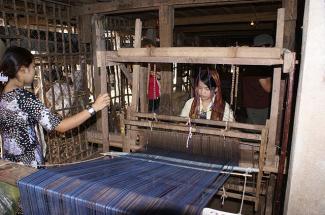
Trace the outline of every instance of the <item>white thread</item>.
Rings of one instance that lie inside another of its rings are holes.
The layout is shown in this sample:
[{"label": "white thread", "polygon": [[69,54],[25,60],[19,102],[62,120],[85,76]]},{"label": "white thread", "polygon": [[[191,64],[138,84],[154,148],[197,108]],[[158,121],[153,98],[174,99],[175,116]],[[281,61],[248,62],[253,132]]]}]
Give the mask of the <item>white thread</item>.
[{"label": "white thread", "polygon": [[148,121],[151,132],[153,130],[152,123],[152,121]]},{"label": "white thread", "polygon": [[157,115],[154,111],[153,116],[154,114],[154,119],[157,123],[158,122]]},{"label": "white thread", "polygon": [[227,197],[228,197],[225,189],[223,185],[222,190],[222,194],[220,198],[221,200],[222,198],[222,205],[224,205],[224,202]]},{"label": "white thread", "polygon": [[250,169],[249,167],[246,171],[246,173],[244,177],[245,177],[245,180],[243,189],[243,193],[241,203],[240,210],[238,214],[241,214],[242,212],[242,211],[244,200],[245,193],[247,180],[247,174],[249,173]]},{"label": "white thread", "polygon": [[190,147],[189,146],[189,142],[192,138],[192,131],[191,118],[188,118],[188,122],[185,124],[190,126],[189,129],[189,133],[187,139],[186,148]]}]

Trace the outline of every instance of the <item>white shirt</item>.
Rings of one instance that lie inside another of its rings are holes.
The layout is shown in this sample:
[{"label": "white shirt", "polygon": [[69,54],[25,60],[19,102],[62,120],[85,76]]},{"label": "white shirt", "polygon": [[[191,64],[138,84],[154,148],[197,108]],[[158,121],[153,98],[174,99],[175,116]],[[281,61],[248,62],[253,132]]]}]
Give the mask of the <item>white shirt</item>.
[{"label": "white shirt", "polygon": [[[223,121],[229,121],[233,122],[234,120],[233,112],[231,109],[229,104],[227,103],[225,103],[224,115],[223,116]],[[189,117],[189,115],[194,98],[190,98],[185,104],[181,112],[180,116],[183,117]],[[211,119],[211,115],[212,111],[211,110],[211,106],[212,106],[214,102],[214,98],[213,98],[208,107],[207,115],[207,119]],[[202,103],[200,100],[200,112],[201,112],[203,107],[201,104]]]}]

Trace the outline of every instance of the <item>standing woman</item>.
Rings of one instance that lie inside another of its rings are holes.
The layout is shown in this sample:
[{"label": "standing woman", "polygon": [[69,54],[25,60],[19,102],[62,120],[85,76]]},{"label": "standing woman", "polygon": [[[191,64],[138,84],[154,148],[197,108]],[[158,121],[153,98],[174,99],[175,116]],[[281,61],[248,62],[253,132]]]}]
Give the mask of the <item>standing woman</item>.
[{"label": "standing woman", "polygon": [[2,59],[0,67],[0,73],[4,76],[8,76],[8,82],[4,84],[0,83],[0,133],[3,143],[3,159],[21,163],[35,167],[44,163],[41,146],[36,135],[35,126],[39,122],[46,131],[54,130],[62,133],[78,126],[84,122],[97,112],[101,110],[109,104],[110,99],[108,94],[100,95],[91,107],[72,116],[62,120],[57,116],[49,111],[39,99],[32,93],[24,89],[24,85],[31,84],[33,81],[35,73],[34,66],[34,58],[29,50],[19,47],[10,47],[5,52]]},{"label": "standing woman", "polygon": [[198,76],[195,82],[195,97],[188,100],[185,104],[181,113],[181,117],[189,117],[195,119],[197,118],[202,119],[208,119],[222,121],[234,121],[233,111],[231,109],[229,104],[224,102],[222,98],[221,86],[221,82],[218,74],[216,70],[211,70],[203,70],[198,72]]}]

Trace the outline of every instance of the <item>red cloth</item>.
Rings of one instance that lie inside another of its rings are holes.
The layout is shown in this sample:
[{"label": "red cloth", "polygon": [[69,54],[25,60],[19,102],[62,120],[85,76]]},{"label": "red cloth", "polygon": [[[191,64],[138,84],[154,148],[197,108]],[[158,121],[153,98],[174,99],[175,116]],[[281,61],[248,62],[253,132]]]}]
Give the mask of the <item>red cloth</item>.
[{"label": "red cloth", "polygon": [[156,98],[160,97],[160,87],[159,83],[157,79],[154,75],[150,75],[149,77],[148,92],[148,99],[151,100],[158,99]]}]

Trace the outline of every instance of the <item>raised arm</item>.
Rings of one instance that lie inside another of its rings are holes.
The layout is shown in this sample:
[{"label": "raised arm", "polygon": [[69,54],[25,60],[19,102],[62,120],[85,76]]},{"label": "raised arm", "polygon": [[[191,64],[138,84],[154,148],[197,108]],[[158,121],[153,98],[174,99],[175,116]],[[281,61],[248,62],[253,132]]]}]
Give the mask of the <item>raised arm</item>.
[{"label": "raised arm", "polygon": [[[64,133],[65,132],[80,125],[92,116],[88,110],[84,110],[70,117],[66,118],[59,123],[55,128],[56,131]],[[96,113],[97,112],[109,105],[110,101],[110,99],[107,93],[106,94],[100,95],[98,97],[95,102],[92,106]]]}]

